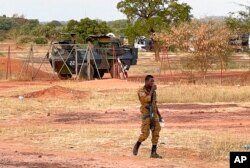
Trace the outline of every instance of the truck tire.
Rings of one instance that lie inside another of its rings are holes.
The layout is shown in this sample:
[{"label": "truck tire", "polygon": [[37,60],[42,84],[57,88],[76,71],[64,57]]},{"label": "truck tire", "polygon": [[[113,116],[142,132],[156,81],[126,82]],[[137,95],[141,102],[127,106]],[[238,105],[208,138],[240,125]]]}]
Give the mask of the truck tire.
[{"label": "truck tire", "polygon": [[[81,71],[79,73],[79,79],[84,80],[88,80],[88,65],[84,64],[82,67]],[[93,80],[94,78],[94,69],[92,65],[90,65],[90,80]]]},{"label": "truck tire", "polygon": [[70,74],[62,74],[58,73],[58,76],[60,80],[67,80],[71,78],[73,76]]},{"label": "truck tire", "polygon": [[[104,69],[99,69],[100,78],[102,79],[104,75],[106,70]],[[95,68],[94,73],[94,78],[99,79],[99,76],[97,71]]]}]

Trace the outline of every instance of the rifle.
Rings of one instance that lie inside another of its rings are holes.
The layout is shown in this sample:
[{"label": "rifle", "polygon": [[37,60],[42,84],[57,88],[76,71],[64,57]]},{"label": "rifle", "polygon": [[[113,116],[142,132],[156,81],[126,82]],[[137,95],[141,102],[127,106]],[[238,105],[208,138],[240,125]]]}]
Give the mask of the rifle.
[{"label": "rifle", "polygon": [[155,120],[154,109],[152,103],[153,103],[153,99],[154,93],[151,97],[151,101],[149,105],[149,110],[150,124],[150,129],[153,131],[155,127]]}]

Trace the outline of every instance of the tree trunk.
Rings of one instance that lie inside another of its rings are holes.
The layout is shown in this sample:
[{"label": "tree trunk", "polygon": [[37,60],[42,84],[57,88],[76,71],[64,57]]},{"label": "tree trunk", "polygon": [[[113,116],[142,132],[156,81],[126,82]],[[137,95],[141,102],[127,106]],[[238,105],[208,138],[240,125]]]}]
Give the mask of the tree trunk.
[{"label": "tree trunk", "polygon": [[155,57],[155,61],[158,62],[160,61],[160,46],[159,42],[155,41],[154,40],[154,45]]},{"label": "tree trunk", "polygon": [[221,80],[220,83],[221,81],[221,86],[222,84],[223,73],[224,65],[223,58],[220,57],[220,62],[221,66],[220,64],[221,68],[220,66],[221,70],[221,78],[220,76]]}]

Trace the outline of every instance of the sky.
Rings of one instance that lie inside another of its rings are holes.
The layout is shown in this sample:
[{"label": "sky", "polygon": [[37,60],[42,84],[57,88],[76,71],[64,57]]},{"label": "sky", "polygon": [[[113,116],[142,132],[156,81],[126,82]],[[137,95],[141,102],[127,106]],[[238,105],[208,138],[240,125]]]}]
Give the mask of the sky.
[{"label": "sky", "polygon": [[[11,16],[14,14],[23,14],[26,18],[33,19],[38,19],[41,21],[50,21],[52,20],[67,21],[71,19],[79,20],[82,18],[88,17],[92,19],[99,19],[107,21],[115,20],[120,19],[124,19],[127,17],[121,13],[117,10],[116,5],[120,0],[0,0],[0,15],[4,15]],[[250,0],[179,0],[180,2],[184,2],[189,4],[193,8],[192,13],[196,18],[201,18],[207,16],[227,16],[229,12],[236,11],[244,9],[235,3],[244,4],[250,4]]]}]

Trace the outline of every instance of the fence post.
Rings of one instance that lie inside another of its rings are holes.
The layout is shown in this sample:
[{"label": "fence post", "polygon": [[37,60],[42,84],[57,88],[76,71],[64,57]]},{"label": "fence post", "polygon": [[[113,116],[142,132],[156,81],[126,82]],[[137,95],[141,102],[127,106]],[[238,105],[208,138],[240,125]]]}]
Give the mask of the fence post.
[{"label": "fence post", "polygon": [[[11,74],[11,64],[10,64],[10,46],[8,46],[8,55],[7,55],[7,61],[6,61],[6,64],[7,64],[7,69],[6,69],[6,80],[8,80],[9,79],[9,74]],[[10,72],[10,73],[9,73]]]},{"label": "fence post", "polygon": [[33,45],[31,45],[31,54],[32,68],[32,82],[34,79],[34,58]]}]

